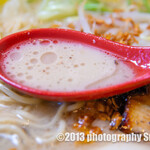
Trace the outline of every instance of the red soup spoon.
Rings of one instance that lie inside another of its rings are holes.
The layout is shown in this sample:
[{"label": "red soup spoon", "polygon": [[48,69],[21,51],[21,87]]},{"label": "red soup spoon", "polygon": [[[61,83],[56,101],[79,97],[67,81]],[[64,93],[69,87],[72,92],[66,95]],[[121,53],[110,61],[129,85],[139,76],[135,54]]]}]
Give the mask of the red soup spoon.
[{"label": "red soup spoon", "polygon": [[[107,97],[123,93],[145,85],[150,83],[150,47],[141,47],[129,46],[110,41],[105,39],[101,37],[95,36],[94,35],[71,30],[61,29],[52,29],[46,28],[44,29],[35,29],[19,32],[8,36],[0,40],[0,79],[4,81],[7,85],[21,92],[35,97],[40,98],[47,100],[60,101],[79,101],[92,100],[104,97]],[[60,91],[46,91],[38,89],[35,89],[31,87],[25,86],[15,81],[7,76],[3,68],[3,62],[5,59],[7,52],[11,50],[10,48],[16,44],[30,40],[39,39],[43,38],[59,39],[66,40],[70,40],[82,44],[82,43],[99,49],[100,50],[104,50],[108,53],[112,54],[119,59],[125,60],[129,66],[133,69],[135,75],[133,79],[130,81],[103,88],[99,88],[90,90],[78,91],[64,91],[66,92]]]}]

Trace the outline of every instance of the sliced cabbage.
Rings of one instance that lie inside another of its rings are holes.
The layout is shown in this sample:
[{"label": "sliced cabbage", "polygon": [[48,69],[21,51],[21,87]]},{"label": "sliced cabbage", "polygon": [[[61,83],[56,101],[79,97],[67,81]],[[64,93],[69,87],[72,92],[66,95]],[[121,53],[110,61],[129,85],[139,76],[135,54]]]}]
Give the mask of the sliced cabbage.
[{"label": "sliced cabbage", "polygon": [[149,30],[145,30],[141,35],[140,33],[140,38],[147,41],[150,41],[150,31]]},{"label": "sliced cabbage", "polygon": [[43,0],[42,5],[38,13],[38,17],[43,20],[47,20],[58,19],[63,18],[68,16],[72,16],[77,14],[77,2],[73,0]]},{"label": "sliced cabbage", "polygon": [[[78,6],[82,4],[81,3],[85,2],[84,10],[99,11],[110,11],[110,10],[104,2],[103,4],[103,0],[71,0],[43,0],[41,6],[41,7],[38,13],[38,17],[42,20],[48,20],[59,19],[61,18],[70,16],[77,15]],[[34,1],[32,0],[27,0],[30,1]]]},{"label": "sliced cabbage", "polygon": [[[150,12],[150,0],[124,0],[126,1],[118,0],[41,0],[41,7],[38,13],[38,18],[42,20],[56,20],[61,18],[61,19],[65,17],[77,15],[78,6],[82,4],[83,2],[85,3],[84,8],[86,10],[95,11],[106,12],[104,11],[110,12],[117,8],[122,9],[127,9],[123,7],[122,8],[122,3],[125,3],[125,6],[128,7],[128,6],[133,4],[136,5],[139,10],[145,12]],[[28,0],[28,2],[31,2],[36,0]]]}]

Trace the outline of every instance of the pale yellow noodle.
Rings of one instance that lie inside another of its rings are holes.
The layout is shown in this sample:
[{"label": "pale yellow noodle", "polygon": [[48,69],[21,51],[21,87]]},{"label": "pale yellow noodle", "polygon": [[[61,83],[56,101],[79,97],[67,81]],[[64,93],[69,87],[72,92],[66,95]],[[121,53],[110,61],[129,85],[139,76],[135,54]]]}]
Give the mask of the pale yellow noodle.
[{"label": "pale yellow noodle", "polygon": [[[65,112],[66,104],[64,103],[58,110],[56,114],[51,121],[48,122],[50,123],[44,124],[43,125],[41,119],[38,120],[35,116],[28,113],[29,112],[24,112],[24,110],[19,111],[28,118],[27,119],[21,118],[23,119],[19,119],[15,117],[13,117],[11,116],[14,114],[8,115],[6,114],[7,117],[4,117],[0,116],[0,124],[4,126],[6,125],[7,126],[11,125],[16,129],[15,134],[16,132],[19,137],[22,137],[22,132],[19,131],[21,130],[20,126],[24,126],[26,127],[31,126],[29,127],[33,129],[29,132],[29,133],[33,139],[35,139],[39,144],[39,142],[44,143],[48,143],[56,140],[56,137],[58,133],[62,133],[65,131],[66,125],[65,121],[61,119],[62,117],[63,112]],[[35,132],[35,128],[38,128],[38,130],[43,130],[42,133],[42,135]],[[15,116],[17,115],[19,110],[15,111],[13,112],[15,112]],[[7,131],[3,130],[4,133],[8,132],[9,134],[9,130]],[[49,130],[49,132],[45,132],[48,130]],[[17,129],[20,129],[18,132]],[[47,117],[47,119],[45,118],[47,121],[48,119]],[[1,115],[3,115],[2,113]],[[21,136],[20,134],[21,132]]]},{"label": "pale yellow noodle", "polygon": [[67,106],[66,111],[71,112],[69,111],[74,111],[78,109],[79,109],[85,105],[85,102],[77,102],[74,104],[68,105],[68,108]]},{"label": "pale yellow noodle", "polygon": [[14,125],[10,125],[4,124],[6,125],[0,125],[0,131],[1,133],[5,133],[14,134],[12,133],[19,135],[19,136],[23,142],[23,143],[27,143],[25,144],[30,143],[34,141],[30,138],[29,137],[24,131],[24,130]]},{"label": "pale yellow noodle", "polygon": [[36,140],[38,144],[39,142],[39,144],[42,143],[50,143],[56,141],[56,138],[59,133],[64,133],[66,126],[66,124],[64,120],[60,120],[59,123],[59,125],[56,130],[53,129],[53,125],[52,128],[51,126],[52,130],[55,130],[51,132],[53,133],[48,133],[44,132],[42,133],[46,133],[42,135],[40,134],[39,136],[35,135],[35,132],[33,132],[32,137],[33,135]]},{"label": "pale yellow noodle", "polygon": [[19,114],[21,117],[29,120],[33,122],[43,122],[43,121],[48,119],[48,115],[47,117],[43,116],[45,117],[43,118],[44,117],[40,118],[34,115],[29,112],[27,111],[29,110],[24,110],[26,109],[22,110],[15,110],[14,112],[15,114]]},{"label": "pale yellow noodle", "polygon": [[37,104],[41,102],[41,100],[34,98],[26,97],[18,94],[14,92],[10,89],[5,86],[4,84],[0,83],[0,90],[6,94],[6,95],[10,96],[10,97],[18,102],[25,104]]}]

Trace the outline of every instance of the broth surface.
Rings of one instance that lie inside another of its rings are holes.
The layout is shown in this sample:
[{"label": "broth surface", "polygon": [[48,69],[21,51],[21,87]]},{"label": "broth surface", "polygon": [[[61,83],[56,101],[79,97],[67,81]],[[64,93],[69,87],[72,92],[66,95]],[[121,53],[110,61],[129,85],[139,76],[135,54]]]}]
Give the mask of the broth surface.
[{"label": "broth surface", "polygon": [[8,77],[15,81],[27,86],[38,89],[52,91],[78,91],[92,89],[109,86],[117,84],[128,81],[132,79],[134,75],[132,70],[126,65],[115,57],[107,54],[102,50],[92,47],[83,44],[75,43],[68,41],[54,40],[42,39],[40,40],[28,41],[28,42],[18,45],[12,48],[7,54],[7,56],[4,61],[5,71]]}]

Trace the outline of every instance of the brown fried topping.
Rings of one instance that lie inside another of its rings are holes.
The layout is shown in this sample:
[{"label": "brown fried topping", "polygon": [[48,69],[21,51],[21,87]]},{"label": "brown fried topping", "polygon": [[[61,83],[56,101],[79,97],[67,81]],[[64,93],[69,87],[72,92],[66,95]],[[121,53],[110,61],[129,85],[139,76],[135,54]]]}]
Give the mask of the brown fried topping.
[{"label": "brown fried topping", "polygon": [[118,112],[117,111],[119,107],[116,103],[114,98],[111,98],[111,99],[95,101],[85,103],[85,105],[81,108],[75,112],[72,112],[74,115],[76,121],[75,122],[73,125],[74,128],[78,131],[87,133],[91,133],[91,131],[94,133],[100,132],[100,133],[102,132],[100,128],[101,127],[96,127],[91,124],[97,119],[105,121],[114,121],[114,125],[113,127],[110,123],[110,128],[113,130],[117,130],[120,125],[122,118],[120,113]]},{"label": "brown fried topping", "polygon": [[[139,36],[142,32],[142,31],[139,26],[139,24],[137,24],[132,20],[134,19],[129,18],[125,18],[119,17],[118,19],[121,21],[125,22],[127,26],[128,24],[129,28],[129,31],[135,36]],[[130,27],[129,24],[133,25]]]},{"label": "brown fried topping", "polygon": [[107,120],[110,121],[110,115],[109,117],[107,113],[102,113],[100,112],[98,116],[98,119],[105,121]]},{"label": "brown fried topping", "polygon": [[[91,15],[87,15],[88,21],[91,26],[92,26],[94,22],[98,27],[95,29],[94,34],[98,36],[101,36],[107,39],[124,44],[128,45],[132,45],[134,43],[138,43],[137,39],[136,41],[136,36],[139,36],[142,32],[142,31],[139,26],[139,24],[137,24],[130,18],[123,18],[119,16],[120,17],[114,18],[111,14],[110,17],[111,21],[108,25],[105,20],[96,18]],[[120,32],[119,30],[116,34],[107,33],[107,30],[114,28],[116,28],[115,27],[119,29],[120,28]],[[124,23],[124,27],[120,27],[116,24],[115,25],[116,20],[118,20]],[[104,28],[104,27],[106,28],[102,31],[100,30],[99,32],[99,29]],[[121,30],[126,30],[126,32],[124,31]]]},{"label": "brown fried topping", "polygon": [[73,23],[69,23],[71,24],[68,24],[68,27],[71,29],[75,29],[75,25]]},{"label": "brown fried topping", "polygon": [[117,130],[120,125],[122,121],[122,117],[120,113],[118,112],[114,112],[114,114],[112,116],[110,125],[110,129],[113,130]]},{"label": "brown fried topping", "polygon": [[104,20],[98,19],[94,17],[91,15],[87,15],[88,21],[90,24],[93,24],[94,22],[99,25],[104,24],[106,22]]},{"label": "brown fried topping", "polygon": [[[88,14],[87,17],[87,19],[91,28],[93,28],[94,23],[95,25],[93,31],[96,36],[101,36],[109,40],[110,40],[124,44],[129,45],[133,45],[133,43],[138,43],[137,39],[135,38],[138,36],[142,33],[142,31],[139,26],[140,25],[136,23],[130,18],[124,18],[119,15],[120,16],[115,17],[111,15],[109,16],[110,22],[108,23],[103,19],[101,19],[97,18],[90,14]],[[107,33],[108,29],[109,30],[115,28],[119,29],[118,30],[118,32],[114,34],[110,33]],[[75,29],[75,25],[72,23],[70,23],[66,26],[69,28],[74,30]],[[58,28],[61,26],[58,24],[53,24],[49,27],[54,28]],[[122,26],[118,26],[120,25],[116,24],[116,21],[119,21],[123,23],[124,25]],[[122,11],[118,9],[114,11]],[[80,31],[83,32],[83,31],[82,27]],[[150,28],[149,26],[146,28]]]},{"label": "brown fried topping", "polygon": [[124,10],[122,9],[116,8],[112,11],[116,13],[124,12]]},{"label": "brown fried topping", "polygon": [[150,25],[149,26],[148,24],[147,29],[150,30]]},{"label": "brown fried topping", "polygon": [[132,45],[134,43],[138,43],[138,42],[134,36],[133,34],[126,32],[124,33],[120,31],[115,35],[114,35],[110,33],[101,35],[103,37],[109,40],[123,44],[130,45]]},{"label": "brown fried topping", "polygon": [[61,26],[58,24],[53,24],[49,27],[52,28],[59,28]]}]

